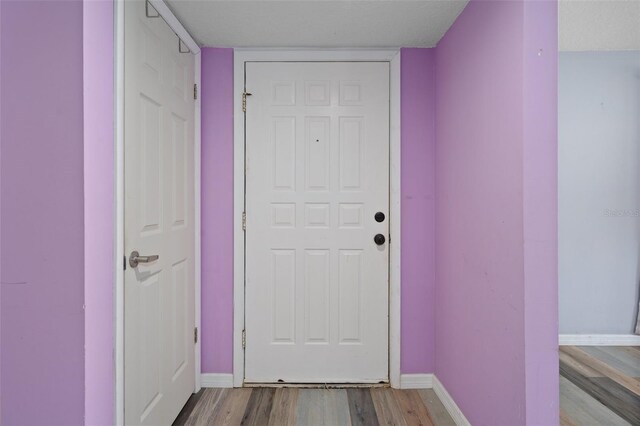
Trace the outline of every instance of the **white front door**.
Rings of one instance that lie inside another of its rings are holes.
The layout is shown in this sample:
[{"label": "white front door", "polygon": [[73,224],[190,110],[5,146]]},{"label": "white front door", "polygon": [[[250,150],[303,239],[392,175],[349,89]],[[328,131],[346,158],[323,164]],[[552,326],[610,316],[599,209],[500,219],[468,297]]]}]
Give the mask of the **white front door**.
[{"label": "white front door", "polygon": [[[194,358],[194,144],[194,55],[178,52],[178,38],[161,17],[151,18],[146,16],[144,1],[125,1],[125,10],[125,150],[125,213],[125,244],[126,264],[124,290],[124,345],[125,421],[127,425],[154,425],[171,424],[195,388]],[[142,256],[160,256],[157,260],[150,258],[134,267],[129,264],[130,254],[135,251]],[[158,15],[149,5],[149,14]]]},{"label": "white front door", "polygon": [[375,383],[388,381],[389,151],[389,62],[288,62],[247,62],[245,69],[246,91],[253,94],[247,98],[246,125],[246,331],[245,382],[332,383]]}]

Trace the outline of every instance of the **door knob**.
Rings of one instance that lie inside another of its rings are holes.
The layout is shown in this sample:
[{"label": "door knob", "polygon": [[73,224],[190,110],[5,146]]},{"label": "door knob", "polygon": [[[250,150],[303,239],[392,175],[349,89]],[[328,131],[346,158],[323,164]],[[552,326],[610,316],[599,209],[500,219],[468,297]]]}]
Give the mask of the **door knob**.
[{"label": "door knob", "polygon": [[386,240],[384,235],[382,234],[376,234],[374,238],[374,242],[379,246],[384,244]]},{"label": "door knob", "polygon": [[379,223],[384,221],[385,220],[385,216],[383,212],[377,212],[374,216],[375,221]]},{"label": "door knob", "polygon": [[138,251],[132,251],[129,258],[129,265],[133,268],[137,267],[139,263],[148,263],[153,262],[159,259],[159,255],[141,256],[140,256]]}]

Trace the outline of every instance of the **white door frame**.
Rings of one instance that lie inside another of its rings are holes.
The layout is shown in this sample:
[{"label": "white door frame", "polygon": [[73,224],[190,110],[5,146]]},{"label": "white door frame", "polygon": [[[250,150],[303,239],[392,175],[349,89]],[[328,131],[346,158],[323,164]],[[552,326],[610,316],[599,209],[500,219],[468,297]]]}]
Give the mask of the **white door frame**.
[{"label": "white door frame", "polygon": [[[114,303],[115,393],[115,424],[124,425],[124,275],[122,261],[125,257],[124,246],[124,82],[124,2],[129,0],[116,0],[114,4],[115,10],[115,85],[116,89],[115,122],[115,207],[116,215],[114,242],[115,240]],[[201,97],[199,93],[195,102],[194,131],[194,175],[195,197],[194,210],[195,256],[194,260],[195,296],[195,325],[200,332],[201,328],[201,208]],[[195,56],[194,78],[199,90],[201,86],[201,49],[188,32],[173,14],[163,0],[148,0],[170,27]],[[201,389],[201,338],[199,337],[194,349],[195,385],[194,393]]]},{"label": "white door frame", "polygon": [[390,237],[389,242],[390,254],[389,277],[389,376],[391,387],[400,388],[400,293],[401,283],[400,264],[401,230],[400,226],[401,184],[400,161],[401,157],[400,108],[400,49],[374,50],[328,50],[234,49],[234,252],[234,306],[233,381],[234,387],[242,387],[244,380],[245,355],[242,345],[242,334],[245,322],[245,241],[242,220],[245,204],[245,116],[242,110],[242,96],[245,86],[245,62],[261,61],[268,62],[306,61],[327,62],[390,62]]}]

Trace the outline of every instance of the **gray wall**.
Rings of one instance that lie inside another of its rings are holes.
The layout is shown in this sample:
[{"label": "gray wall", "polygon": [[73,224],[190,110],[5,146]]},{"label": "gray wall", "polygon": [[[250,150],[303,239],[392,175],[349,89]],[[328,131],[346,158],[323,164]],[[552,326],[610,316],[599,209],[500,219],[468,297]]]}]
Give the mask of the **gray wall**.
[{"label": "gray wall", "polygon": [[559,315],[561,334],[625,334],[633,332],[638,305],[638,287],[640,264],[640,51],[622,52],[564,52],[560,53],[559,90]]}]

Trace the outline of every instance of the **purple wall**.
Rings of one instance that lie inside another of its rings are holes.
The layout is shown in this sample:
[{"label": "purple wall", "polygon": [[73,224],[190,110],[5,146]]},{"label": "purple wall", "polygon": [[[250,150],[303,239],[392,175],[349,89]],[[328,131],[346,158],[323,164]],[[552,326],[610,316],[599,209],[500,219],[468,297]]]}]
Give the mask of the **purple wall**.
[{"label": "purple wall", "polygon": [[[434,370],[434,313],[433,300],[435,272],[434,263],[434,130],[435,82],[434,53],[432,49],[402,49],[402,60],[402,129],[402,295],[401,368],[403,373],[428,373]],[[233,98],[233,49],[204,48],[202,52],[202,367],[203,373],[231,373],[233,362]]]},{"label": "purple wall", "polygon": [[114,366],[113,301],[115,216],[114,211],[114,71],[114,5],[112,0],[83,0],[84,100],[84,153],[85,263],[84,267],[86,279],[84,288],[85,314],[85,423],[91,425],[105,425],[114,423]]},{"label": "purple wall", "polygon": [[401,311],[401,372],[406,374],[415,373],[433,373],[434,365],[435,308],[433,301],[435,288],[435,156],[435,49],[401,49],[401,200],[402,239],[401,244]]},{"label": "purple wall", "polygon": [[[523,1],[501,2],[471,1],[436,49],[436,200],[436,373],[472,424],[510,425],[517,424],[558,424],[556,248],[555,153],[555,58],[557,54],[555,4],[551,2],[526,7]],[[544,48],[544,56],[537,57],[539,48]]]},{"label": "purple wall", "polygon": [[522,62],[521,57],[522,3],[510,2],[471,2],[462,13],[437,47],[436,178],[436,281],[436,373],[472,424],[514,425],[524,423],[524,305],[522,237]]},{"label": "purple wall", "polygon": [[201,192],[202,196],[201,216],[202,220],[202,282],[201,289],[202,320],[201,367],[203,373],[231,373],[233,362],[233,49],[204,48],[201,52],[202,58],[201,106],[202,110]]},{"label": "purple wall", "polygon": [[84,399],[84,317],[83,154],[83,90],[82,1],[6,1],[0,1],[1,106],[0,131],[2,157],[0,167],[1,225],[1,350],[2,424],[54,424],[75,425],[83,423]]},{"label": "purple wall", "polygon": [[[557,424],[556,165],[555,123],[556,11],[554,2],[487,2],[473,0],[436,49],[402,49],[402,373],[436,373],[473,424]],[[77,262],[86,252],[112,259],[113,131],[112,64],[113,11],[110,0],[84,6],[84,64],[82,2],[0,2],[0,102],[1,288],[0,287],[2,424],[81,424],[85,409],[88,424],[107,424],[113,421],[112,306],[112,262]],[[202,372],[232,372],[233,242],[233,50],[206,48],[202,54]],[[83,129],[83,91],[87,127]],[[82,304],[88,304],[84,320]],[[85,338],[87,361],[83,361]]]}]

